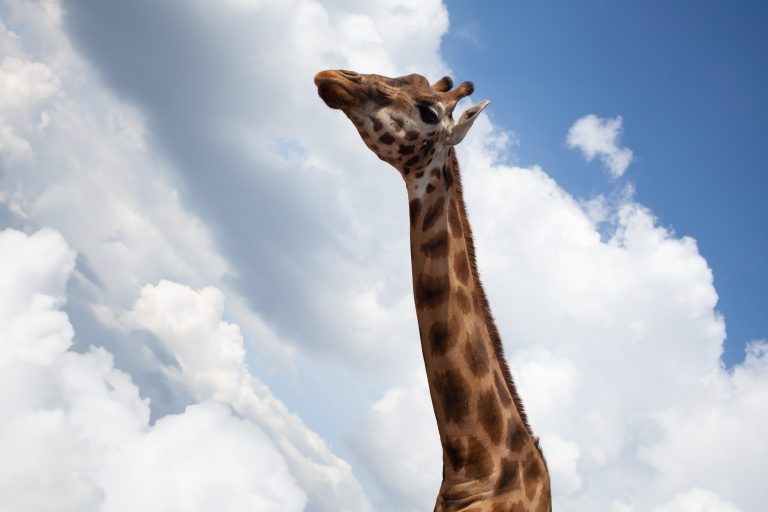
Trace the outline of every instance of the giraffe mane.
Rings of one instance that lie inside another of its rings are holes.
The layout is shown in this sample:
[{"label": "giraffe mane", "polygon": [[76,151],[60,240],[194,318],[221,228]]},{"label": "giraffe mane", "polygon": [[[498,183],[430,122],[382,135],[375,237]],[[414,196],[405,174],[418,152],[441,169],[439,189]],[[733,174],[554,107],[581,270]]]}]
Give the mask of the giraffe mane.
[{"label": "giraffe mane", "polygon": [[537,449],[544,459],[543,454],[540,449],[538,437],[534,436],[527,417],[522,400],[518,393],[507,362],[504,356],[503,345],[481,281],[477,265],[473,237],[466,210],[463,194],[463,188],[455,148],[450,148],[450,156],[458,207],[458,211],[465,239],[471,274],[476,290],[482,313],[483,320],[489,335],[506,384],[526,430],[533,440]]}]

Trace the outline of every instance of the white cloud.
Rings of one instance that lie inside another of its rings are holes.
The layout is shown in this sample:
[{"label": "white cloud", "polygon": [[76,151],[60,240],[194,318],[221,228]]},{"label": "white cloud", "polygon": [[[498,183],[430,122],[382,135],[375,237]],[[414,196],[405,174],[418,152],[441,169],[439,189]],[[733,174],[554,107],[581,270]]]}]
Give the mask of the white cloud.
[{"label": "white cloud", "polygon": [[150,427],[148,400],[142,399],[130,376],[114,368],[112,357],[105,349],[91,347],[85,354],[69,350],[74,332],[64,311],[65,285],[73,267],[73,254],[59,233],[46,229],[29,236],[15,230],[0,230],[0,323],[4,328],[0,335],[0,446],[0,507],[4,510],[46,511],[197,510],[225,510],[300,511],[307,501],[271,440],[252,422],[234,417],[226,407],[209,402],[189,407],[183,414],[167,416]]},{"label": "white cloud", "polygon": [[[31,159],[34,153],[27,136],[44,127],[48,115],[43,107],[46,101],[60,89],[60,81],[53,71],[44,63],[25,60],[12,55],[5,55],[0,62],[0,155],[9,163]],[[0,38],[10,39],[5,26],[0,22]]]},{"label": "white cloud", "polygon": [[188,407],[183,414],[166,416],[158,421],[144,437],[126,440],[106,462],[101,479],[107,492],[103,508],[103,512],[156,511],[182,510],[204,512],[214,510],[243,511],[300,511],[305,509],[306,497],[288,471],[285,461],[265,434],[248,421],[235,418],[226,407],[214,403],[207,402]]},{"label": "white cloud", "polygon": [[[578,466],[580,455],[580,450],[577,444],[566,440],[554,433],[548,432],[543,435],[540,441],[543,446],[546,446],[547,452],[547,464],[551,479],[557,484],[561,493],[566,494],[573,494],[582,486],[582,480],[578,470]],[[536,400],[529,400],[529,403],[536,403]],[[541,380],[545,381],[546,377]]]},{"label": "white cloud", "polygon": [[730,503],[723,500],[716,494],[710,491],[697,488],[693,488],[687,491],[677,494],[672,501],[663,506],[654,508],[654,512],[739,512],[739,509]]},{"label": "white cloud", "polygon": [[222,320],[224,295],[217,289],[210,287],[197,291],[174,282],[162,281],[156,286],[146,285],[132,310],[121,318],[125,325],[148,330],[153,333],[179,365],[166,368],[168,373],[183,384],[197,400],[215,400],[229,405],[240,414],[254,422],[268,433],[284,456],[302,488],[308,493],[314,510],[369,510],[370,506],[348,464],[333,454],[319,436],[304,425],[298,416],[289,412],[283,403],[276,399],[266,386],[252,375],[246,363],[242,336],[238,326]]},{"label": "white cloud", "polygon": [[[169,175],[167,164],[147,150],[142,116],[133,108],[116,100],[112,94],[100,87],[94,74],[72,48],[62,29],[58,2],[9,2],[10,17],[25,37],[21,37],[5,25],[0,25],[0,39],[13,41],[12,54],[2,60],[0,87],[0,127],[7,123],[11,134],[21,138],[28,159],[7,161],[6,171],[0,178],[4,201],[30,226],[53,226],[63,234],[87,260],[93,275],[109,292],[98,298],[110,305],[127,305],[135,296],[141,283],[158,279],[162,275],[190,281],[211,280],[227,272],[227,264],[213,247],[210,233],[200,220],[185,210]],[[18,151],[7,156],[24,156]]]},{"label": "white cloud", "polygon": [[622,128],[622,119],[620,115],[615,118],[599,118],[592,113],[578,119],[569,129],[566,141],[570,148],[579,149],[589,162],[597,156],[615,179],[621,177],[625,172],[633,158],[632,150],[620,146],[619,141]]},{"label": "white cloud", "polygon": [[383,490],[383,501],[379,506],[378,510],[415,511],[427,510],[433,507],[439,486],[442,466],[442,453],[423,368],[417,368],[406,385],[388,389],[382,398],[373,404],[363,419],[348,436],[352,449],[373,475]]},{"label": "white cloud", "polygon": [[14,230],[0,231],[0,305],[0,337],[3,341],[0,351],[0,363],[7,364],[18,359],[27,363],[46,364],[69,347],[73,331],[66,317],[57,307],[62,303],[64,286],[74,266],[74,253],[69,249],[61,236],[53,230],[42,230],[31,237]]}]

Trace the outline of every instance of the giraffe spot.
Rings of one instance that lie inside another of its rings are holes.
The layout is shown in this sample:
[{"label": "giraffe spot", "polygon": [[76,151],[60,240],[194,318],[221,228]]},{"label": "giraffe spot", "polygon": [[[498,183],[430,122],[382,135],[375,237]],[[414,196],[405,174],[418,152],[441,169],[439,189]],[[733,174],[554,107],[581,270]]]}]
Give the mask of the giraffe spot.
[{"label": "giraffe spot", "polygon": [[480,336],[478,331],[476,333],[474,342],[468,340],[464,352],[465,360],[470,369],[475,376],[480,377],[489,371],[489,360],[484,341],[484,337]]},{"label": "giraffe spot", "polygon": [[421,245],[421,250],[424,255],[433,258],[445,257],[448,253],[448,236],[447,231],[443,230]]},{"label": "giraffe spot", "polygon": [[465,474],[468,478],[475,479],[481,479],[491,475],[493,468],[493,462],[491,454],[487,448],[476,437],[472,436],[469,440],[465,465]]},{"label": "giraffe spot", "polygon": [[429,183],[426,188],[426,193],[430,193],[434,191],[435,190],[435,186],[431,183]]},{"label": "giraffe spot", "polygon": [[457,288],[455,293],[457,302],[462,313],[467,314],[469,313],[471,308],[470,301],[469,297],[463,288]]},{"label": "giraffe spot", "polygon": [[390,116],[394,124],[396,125],[398,129],[402,129],[404,126],[404,121],[402,118],[395,116]]},{"label": "giraffe spot", "polygon": [[453,183],[454,180],[451,172],[447,165],[445,165],[442,170],[442,174],[444,179],[446,189],[450,187]]},{"label": "giraffe spot", "polygon": [[507,446],[511,451],[516,453],[520,452],[525,445],[526,437],[526,433],[522,425],[517,424],[514,417],[508,422],[507,435]]},{"label": "giraffe spot", "polygon": [[535,495],[539,482],[539,478],[542,476],[543,472],[541,468],[541,463],[535,455],[531,454],[531,455],[524,464],[523,473],[526,495],[530,501]]},{"label": "giraffe spot", "polygon": [[404,155],[413,153],[414,151],[414,146],[412,145],[400,145],[398,151],[399,153]]},{"label": "giraffe spot", "polygon": [[440,171],[436,168],[435,168],[430,171],[430,176],[435,178],[440,179],[441,175]]},{"label": "giraffe spot", "polygon": [[444,302],[447,298],[449,286],[447,276],[431,276],[427,274],[422,274],[416,279],[414,295],[416,306],[419,309],[436,307]]},{"label": "giraffe spot", "polygon": [[447,323],[440,321],[438,321],[431,326],[429,333],[429,338],[431,350],[434,355],[444,355],[448,350],[451,337],[449,333]]},{"label": "giraffe spot", "polygon": [[422,170],[420,171],[418,171],[415,176],[417,177],[415,178],[419,178],[423,177],[424,173],[424,171]]},{"label": "giraffe spot", "polygon": [[509,387],[501,378],[499,372],[495,372],[494,375],[494,380],[498,395],[501,399],[504,406],[509,406],[512,401],[511,395],[509,391]]},{"label": "giraffe spot", "polygon": [[411,166],[415,164],[418,161],[420,157],[417,155],[416,155],[412,157],[404,163],[404,166]]},{"label": "giraffe spot", "polygon": [[430,137],[435,135],[436,133],[436,131],[432,131],[426,134],[428,135],[426,136]]},{"label": "giraffe spot", "polygon": [[421,208],[421,202],[417,197],[409,202],[409,212],[410,222],[412,227],[416,225]]},{"label": "giraffe spot", "polygon": [[449,369],[444,372],[437,374],[434,379],[434,385],[437,395],[441,397],[442,410],[446,423],[460,423],[466,417],[469,412],[468,395],[466,382],[458,370]]},{"label": "giraffe spot", "polygon": [[413,141],[419,138],[419,134],[417,131],[408,131],[405,135],[405,139],[408,141]]},{"label": "giraffe spot", "polygon": [[378,118],[371,116],[370,118],[373,124],[373,128],[374,132],[377,132],[383,128],[383,124]]},{"label": "giraffe spot", "polygon": [[395,140],[395,138],[389,133],[384,133],[379,139],[379,141],[383,143],[388,145],[392,144]]},{"label": "giraffe spot", "polygon": [[448,219],[452,234],[455,238],[461,236],[462,231],[460,218],[458,213],[458,209],[455,201],[451,201],[449,208]]},{"label": "giraffe spot", "polygon": [[496,395],[492,389],[490,389],[481,394],[478,404],[478,414],[479,420],[486,432],[494,443],[497,444],[501,441],[503,426],[502,415],[498,403]]},{"label": "giraffe spot", "polygon": [[454,271],[458,279],[464,284],[468,284],[470,272],[468,259],[467,255],[464,251],[460,251],[455,253],[454,258]]},{"label": "giraffe spot", "polygon": [[422,230],[425,231],[432,227],[439,218],[444,214],[445,199],[441,196],[428,208],[424,216]]},{"label": "giraffe spot", "polygon": [[378,150],[378,146],[376,144],[372,144],[369,146],[372,151],[377,152]]},{"label": "giraffe spot", "polygon": [[496,482],[494,493],[498,495],[499,494],[519,489],[520,485],[519,468],[518,462],[510,458],[504,458],[501,462],[500,475]]},{"label": "giraffe spot", "polygon": [[465,466],[466,447],[462,439],[458,438],[448,438],[443,444],[443,448],[444,452],[447,457],[453,471],[458,472]]},{"label": "giraffe spot", "polygon": [[430,330],[430,334],[429,339],[433,354],[438,355],[443,355],[449,351],[457,342],[461,336],[460,327],[456,318],[453,315],[448,322],[447,327],[445,322],[437,321]]}]

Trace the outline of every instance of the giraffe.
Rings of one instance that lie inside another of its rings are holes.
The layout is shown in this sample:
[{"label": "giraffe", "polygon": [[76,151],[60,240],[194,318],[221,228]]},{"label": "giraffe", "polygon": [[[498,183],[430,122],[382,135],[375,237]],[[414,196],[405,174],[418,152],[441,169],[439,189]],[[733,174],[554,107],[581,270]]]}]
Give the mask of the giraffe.
[{"label": "giraffe", "polygon": [[443,477],[434,508],[435,512],[551,512],[550,482],[546,462],[530,427],[502,351],[502,346],[477,269],[472,234],[464,203],[455,146],[462,141],[480,112],[490,103],[486,100],[469,108],[455,122],[452,114],[458,100],[473,93],[474,85],[467,81],[454,88],[450,77],[444,77],[431,85],[422,75],[414,74],[393,78],[344,70],[325,70],[314,77],[319,95],[329,108],[340,109],[354,124],[364,142],[379,158],[395,167],[404,179],[408,195],[413,288],[422,352],[443,452]]}]

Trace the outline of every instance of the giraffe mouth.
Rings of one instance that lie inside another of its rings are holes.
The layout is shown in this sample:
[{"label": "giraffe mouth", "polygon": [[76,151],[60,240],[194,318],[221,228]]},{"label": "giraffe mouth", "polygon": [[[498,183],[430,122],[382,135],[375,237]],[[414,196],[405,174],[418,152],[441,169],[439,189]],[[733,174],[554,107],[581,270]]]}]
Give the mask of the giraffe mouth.
[{"label": "giraffe mouth", "polygon": [[340,73],[335,71],[323,71],[314,76],[314,81],[318,89],[318,93],[328,107],[335,109],[341,109],[352,104],[354,100],[354,96],[349,87],[351,83],[340,76]]}]

